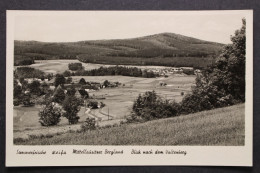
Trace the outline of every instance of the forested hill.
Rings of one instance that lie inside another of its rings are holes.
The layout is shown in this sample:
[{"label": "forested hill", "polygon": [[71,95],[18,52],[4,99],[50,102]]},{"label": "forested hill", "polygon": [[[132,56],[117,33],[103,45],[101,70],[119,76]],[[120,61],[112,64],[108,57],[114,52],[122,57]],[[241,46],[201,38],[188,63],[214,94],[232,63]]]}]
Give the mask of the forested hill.
[{"label": "forested hill", "polygon": [[78,59],[83,62],[93,63],[116,64],[148,65],[160,65],[183,66],[202,66],[213,61],[212,58],[218,54],[223,45],[219,43],[205,41],[177,34],[169,33],[162,33],[153,35],[129,39],[100,40],[90,41],[68,42],[58,43],[31,41],[15,41],[14,47],[15,59],[17,61],[28,58],[39,59]]}]

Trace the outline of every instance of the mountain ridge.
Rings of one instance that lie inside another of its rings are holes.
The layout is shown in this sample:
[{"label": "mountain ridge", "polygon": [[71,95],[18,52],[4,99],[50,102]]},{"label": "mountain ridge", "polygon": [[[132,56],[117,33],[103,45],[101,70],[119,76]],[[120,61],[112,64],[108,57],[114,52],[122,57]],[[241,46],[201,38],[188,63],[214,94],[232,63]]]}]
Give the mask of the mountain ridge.
[{"label": "mountain ridge", "polygon": [[179,61],[181,57],[202,58],[212,58],[218,55],[224,44],[208,41],[173,33],[166,32],[134,38],[122,39],[94,40],[89,40],[73,42],[50,42],[26,41],[14,40],[14,47],[15,60],[30,58],[35,60],[44,59],[78,59],[83,62],[89,63],[114,64],[149,65],[164,65],[168,63],[172,66],[176,66],[177,58]]}]

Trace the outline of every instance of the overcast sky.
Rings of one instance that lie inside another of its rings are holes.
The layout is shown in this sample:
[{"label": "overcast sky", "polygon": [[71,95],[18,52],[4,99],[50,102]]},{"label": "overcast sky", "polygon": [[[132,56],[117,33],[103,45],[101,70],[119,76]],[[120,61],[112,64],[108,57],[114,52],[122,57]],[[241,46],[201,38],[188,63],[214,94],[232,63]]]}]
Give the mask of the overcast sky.
[{"label": "overcast sky", "polygon": [[48,42],[66,42],[88,40],[111,39],[116,39],[131,38],[166,32],[176,33],[197,38],[204,40],[222,43],[230,43],[230,35],[233,35],[235,30],[240,28],[242,25],[241,19],[245,16],[240,12],[215,11],[211,12],[180,12],[166,11],[162,12],[138,11],[99,11],[77,12],[48,12],[35,12],[31,13],[27,12],[19,15],[15,17],[15,40],[32,40]]}]

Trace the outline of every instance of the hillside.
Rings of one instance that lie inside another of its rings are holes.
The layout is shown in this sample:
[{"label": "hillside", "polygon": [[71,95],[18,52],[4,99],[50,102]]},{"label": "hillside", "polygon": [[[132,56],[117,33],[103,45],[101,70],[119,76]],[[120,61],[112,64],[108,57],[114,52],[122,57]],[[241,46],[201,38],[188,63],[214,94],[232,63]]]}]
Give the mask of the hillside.
[{"label": "hillside", "polygon": [[72,132],[53,136],[39,137],[34,137],[28,140],[22,139],[17,139],[13,142],[18,145],[189,145],[193,146],[198,145],[216,145],[220,146],[224,145],[231,146],[244,145],[245,131],[245,104],[240,104],[238,105],[206,111],[188,115],[151,121],[145,123],[124,125],[117,127],[106,128],[90,131],[84,133],[80,132]]},{"label": "hillside", "polygon": [[[177,34],[169,33],[162,33],[153,35],[136,38],[128,39],[102,40],[56,43],[52,43],[33,41],[14,41],[14,47],[15,61],[28,58],[36,59],[78,59],[83,62],[91,63],[112,64],[150,65],[159,65],[182,66],[204,66],[213,62],[213,57],[217,55],[224,44],[205,41]],[[199,60],[199,63],[195,62]]]}]

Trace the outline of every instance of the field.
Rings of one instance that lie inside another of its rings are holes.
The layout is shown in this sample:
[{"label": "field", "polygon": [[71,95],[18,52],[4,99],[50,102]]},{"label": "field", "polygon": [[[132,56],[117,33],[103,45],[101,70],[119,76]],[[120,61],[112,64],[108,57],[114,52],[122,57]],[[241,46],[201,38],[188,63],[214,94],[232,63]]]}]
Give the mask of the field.
[{"label": "field", "polygon": [[[61,60],[57,59],[59,60],[35,60],[35,63],[27,66],[30,67],[31,67],[42,71],[46,73],[54,73],[52,74],[62,73],[67,70],[69,70],[68,68],[68,64],[71,63],[82,63],[82,66],[87,70],[97,69],[103,66],[103,67],[107,67],[114,66],[116,65],[99,64],[95,63],[88,63],[80,62],[80,61],[76,59],[72,60]],[[122,65],[120,66],[135,67],[142,69],[152,69],[150,68],[163,69],[169,68],[171,67],[163,66],[142,66],[126,65]],[[15,66],[15,68],[20,67],[22,66]]]},{"label": "field", "polygon": [[[97,110],[92,110],[88,113],[84,113],[85,108],[83,106],[78,114],[80,117],[80,124],[89,116],[98,118],[101,126],[104,125],[118,123],[126,118],[125,117],[131,113],[132,106],[134,101],[138,95],[143,93],[147,91],[151,91],[153,90],[157,92],[159,96],[169,99],[174,100],[178,102],[182,100],[181,92],[188,93],[195,81],[195,76],[176,76],[172,75],[167,78],[162,77],[160,78],[141,78],[137,77],[117,76],[73,76],[73,82],[77,83],[83,77],[86,81],[99,82],[103,82],[106,80],[113,82],[119,81],[122,85],[117,88],[108,88],[89,92],[90,96],[97,98],[98,101],[102,101],[106,105],[104,108]],[[74,127],[68,125],[67,119],[61,117],[61,121],[58,126],[44,131],[45,127],[42,127],[38,121],[39,119],[38,113],[42,106],[37,105],[33,107],[14,106],[14,136],[28,138],[29,135],[45,134],[50,133],[63,132],[68,131],[72,129],[76,130],[80,128],[80,125],[72,126]],[[159,83],[163,82],[167,83],[167,86],[160,86]],[[108,120],[108,116],[109,114],[109,122]]]},{"label": "field", "polygon": [[[29,65],[29,67],[32,67],[40,70],[46,73],[54,73],[52,74],[62,73],[67,70],[68,70],[68,64],[71,63],[79,63],[79,61],[77,60],[35,60],[35,64]],[[82,63],[86,70],[90,70],[98,68],[105,65],[95,64]]]},{"label": "field", "polygon": [[[101,110],[96,111],[94,110],[89,113],[95,116],[101,118],[101,121],[106,121],[108,113],[113,120],[120,120],[125,119],[125,116],[130,114],[133,103],[137,96],[145,92],[154,90],[161,96],[168,99],[173,99],[179,102],[183,97],[180,92],[189,92],[194,82],[195,78],[194,76],[171,76],[167,78],[145,78],[122,76],[73,76],[73,82],[77,83],[82,77],[87,81],[99,82],[103,82],[106,80],[113,82],[119,81],[118,82],[122,83],[120,87],[116,88],[109,88],[103,89],[96,91],[90,91],[89,95],[98,98],[106,98],[97,100],[101,101],[107,105]],[[38,120],[39,118],[38,113],[41,108],[41,106],[28,107],[16,106],[14,108],[14,132],[20,132],[25,130],[38,129],[42,128]],[[80,122],[84,121],[88,115],[84,113],[84,108],[83,106],[78,114],[80,117]],[[66,119],[62,118],[59,124],[60,126],[68,124]],[[164,82],[169,85],[163,87],[159,85],[160,82]],[[111,123],[115,123],[112,120]]]},{"label": "field", "polygon": [[[194,85],[195,80],[195,76],[171,76],[167,78],[162,77],[160,78],[141,78],[137,77],[117,76],[89,76],[85,77],[79,76],[73,76],[73,82],[77,83],[82,77],[87,81],[99,82],[103,82],[106,80],[110,81],[115,82],[117,81],[121,83],[121,86],[117,88],[111,88],[103,89],[96,91],[90,92],[90,95],[99,98],[107,98],[100,100],[107,105],[102,109],[102,112],[107,113],[109,108],[109,114],[115,118],[113,119],[122,119],[131,112],[132,104],[133,106],[133,101],[137,98],[139,94],[143,94],[147,91],[151,91],[154,90],[160,96],[167,99],[172,100],[179,102],[182,100],[183,96],[181,96],[181,92],[184,92],[185,94],[191,90],[191,86]],[[160,82],[164,82],[167,83],[167,86],[160,86]]]},{"label": "field", "polygon": [[35,137],[28,139],[15,139],[14,143],[18,145],[191,145],[193,146],[200,145],[209,146],[207,145],[226,146],[244,146],[245,126],[245,111],[244,104],[240,104],[234,106],[196,113],[184,116],[157,120],[144,123],[124,125],[117,127],[105,128],[83,133],[79,132],[74,132],[51,136],[45,137]]}]

